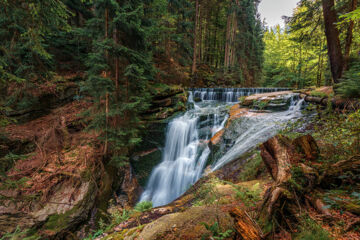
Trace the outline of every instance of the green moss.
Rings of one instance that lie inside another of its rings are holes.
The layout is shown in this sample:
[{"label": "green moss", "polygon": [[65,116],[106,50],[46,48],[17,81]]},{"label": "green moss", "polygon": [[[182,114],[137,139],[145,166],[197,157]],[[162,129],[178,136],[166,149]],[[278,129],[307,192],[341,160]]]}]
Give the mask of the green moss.
[{"label": "green moss", "polygon": [[260,155],[260,152],[257,152],[255,156],[255,157],[249,159],[244,165],[243,170],[239,175],[238,179],[242,181],[250,181],[256,179],[259,175],[264,168],[265,170],[265,166]]},{"label": "green moss", "polygon": [[15,232],[6,234],[1,237],[0,240],[40,240],[41,238],[41,236],[39,236],[36,229],[28,229],[20,230],[19,226],[18,228],[16,228]]},{"label": "green moss", "polygon": [[78,206],[74,206],[71,210],[68,211],[63,214],[57,214],[51,215],[45,224],[43,228],[47,230],[53,231],[57,233],[69,227],[69,222],[70,216],[74,214],[78,211],[79,211],[79,207]]},{"label": "green moss", "polygon": [[93,182],[89,182],[88,190],[82,201],[81,201],[77,204],[71,209],[62,214],[55,214],[51,215],[41,229],[51,231],[54,233],[58,233],[67,229],[72,229],[73,225],[74,218],[79,217],[84,211],[88,211],[90,208],[91,204],[90,200],[94,198],[95,185]]},{"label": "green moss", "polygon": [[309,95],[311,96],[323,98],[325,97],[329,97],[326,93],[314,90],[312,91],[311,91]]}]

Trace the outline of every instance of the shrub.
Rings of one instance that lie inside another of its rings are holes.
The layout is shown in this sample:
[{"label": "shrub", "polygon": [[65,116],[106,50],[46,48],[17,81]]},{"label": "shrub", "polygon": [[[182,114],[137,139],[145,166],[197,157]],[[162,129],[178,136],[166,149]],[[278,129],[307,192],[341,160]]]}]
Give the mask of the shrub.
[{"label": "shrub", "polygon": [[141,202],[137,203],[135,207],[134,206],[134,211],[139,212],[144,212],[149,210],[153,208],[151,207],[153,207],[152,202],[148,201],[143,201],[145,202]]},{"label": "shrub", "polygon": [[328,232],[324,229],[318,224],[314,221],[308,217],[305,217],[302,223],[299,228],[300,228],[300,231],[295,237],[296,240],[329,240],[331,239]]}]

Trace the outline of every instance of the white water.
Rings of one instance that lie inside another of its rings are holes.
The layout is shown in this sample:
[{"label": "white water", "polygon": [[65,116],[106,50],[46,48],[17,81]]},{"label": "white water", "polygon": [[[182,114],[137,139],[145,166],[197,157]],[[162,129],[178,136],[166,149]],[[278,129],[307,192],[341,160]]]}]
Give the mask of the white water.
[{"label": "white water", "polygon": [[194,88],[196,89],[192,89],[193,94],[195,98],[198,98],[202,100],[202,101],[207,100],[227,102],[228,103],[233,102],[237,102],[239,98],[239,97],[252,95],[253,94],[272,92],[276,92],[280,91],[289,90],[288,88]]},{"label": "white water", "polygon": [[211,167],[213,171],[219,169],[227,163],[239,157],[251,149],[255,147],[259,144],[264,142],[275,135],[279,130],[285,126],[285,124],[291,120],[298,119],[302,115],[300,110],[304,100],[303,99],[298,101],[291,101],[290,108],[286,111],[269,113],[257,116],[245,117],[243,119],[237,127],[238,133],[238,137],[236,140],[234,145],[226,152],[224,156],[217,160],[215,164]]},{"label": "white water", "polygon": [[[227,118],[225,115],[220,113],[225,111],[225,105],[217,106],[210,104],[201,104],[195,104],[194,109],[188,111],[183,115],[174,119],[170,122],[167,130],[165,147],[163,151],[162,161],[152,172],[146,188],[141,197],[141,201],[152,201],[154,207],[164,205],[174,200],[182,194],[201,177],[203,171],[210,152],[207,142],[215,133],[223,128]],[[193,96],[189,96],[190,102]],[[202,133],[199,133],[200,129]]]},{"label": "white water", "polygon": [[[226,114],[227,110],[228,102],[233,102],[234,95],[244,94],[250,92],[260,92],[260,90],[240,91],[230,94],[229,91],[222,91],[221,96],[212,90],[200,91],[202,90],[195,90],[190,92],[189,101],[194,104],[194,109],[189,110],[183,115],[174,119],[169,123],[166,136],[166,142],[163,152],[162,161],[152,172],[145,190],[142,195],[140,201],[152,201],[154,207],[167,204],[179,197],[202,176],[210,151],[208,144],[208,140],[217,132],[223,128],[228,118]],[[272,136],[281,128],[281,124],[300,116],[300,111],[301,101],[297,102],[292,101],[291,107],[287,111],[265,114],[257,117],[245,118],[237,129],[239,130],[235,143],[225,154],[225,155],[216,161],[212,168],[214,170],[235,159],[258,144],[265,141]],[[214,99],[227,100],[225,102],[211,101],[203,101],[197,104],[193,102],[194,97],[200,97],[203,99],[207,98]]]}]

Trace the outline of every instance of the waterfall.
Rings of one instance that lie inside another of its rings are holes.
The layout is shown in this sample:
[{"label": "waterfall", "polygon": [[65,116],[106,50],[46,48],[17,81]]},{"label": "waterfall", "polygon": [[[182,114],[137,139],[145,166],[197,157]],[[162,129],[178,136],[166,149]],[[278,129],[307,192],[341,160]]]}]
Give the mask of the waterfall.
[{"label": "waterfall", "polygon": [[[225,106],[199,105],[195,104],[195,108],[186,112],[184,115],[176,118],[169,123],[166,135],[166,141],[162,156],[162,161],[152,172],[146,188],[141,197],[141,201],[152,201],[154,207],[164,205],[174,200],[182,194],[201,177],[203,171],[210,153],[208,145],[208,141],[215,133],[223,128],[227,119]],[[188,101],[191,101],[191,94]]]},{"label": "waterfall", "polygon": [[188,90],[193,93],[193,98],[198,98],[202,101],[206,100],[217,101],[227,102],[228,103],[233,102],[237,102],[240,97],[244,96],[248,96],[253,94],[264,93],[283,91],[290,90],[289,88],[193,88]]},{"label": "waterfall", "polygon": [[[217,132],[223,129],[228,118],[227,113],[231,103],[237,101],[238,97],[249,95],[255,93],[279,91],[284,89],[272,89],[261,88],[257,89],[192,89],[189,93],[188,101],[195,106],[182,115],[172,120],[168,125],[166,136],[166,141],[162,156],[162,162],[157,166],[153,170],[148,181],[146,188],[141,197],[140,201],[152,201],[154,207],[161,206],[169,203],[180,196],[202,176],[209,155],[211,151],[208,146],[209,139],[214,136]],[[281,124],[293,119],[300,114],[301,101],[296,100],[291,97],[291,107],[286,111],[278,112],[274,112],[253,117],[245,118],[237,129],[239,130],[235,143],[224,155],[213,164],[212,169],[215,170],[227,163],[235,159],[258,144],[265,141],[272,136],[281,128]],[[200,98],[202,101],[195,103],[194,98]]]}]

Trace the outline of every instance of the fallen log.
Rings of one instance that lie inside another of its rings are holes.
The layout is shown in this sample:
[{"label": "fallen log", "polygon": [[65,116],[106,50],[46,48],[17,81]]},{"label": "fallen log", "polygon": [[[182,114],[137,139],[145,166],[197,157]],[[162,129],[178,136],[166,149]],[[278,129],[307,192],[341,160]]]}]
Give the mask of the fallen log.
[{"label": "fallen log", "polygon": [[318,97],[309,95],[304,93],[300,93],[300,98],[305,100],[307,102],[318,104],[323,106],[327,106],[330,102],[332,107],[337,109],[353,111],[360,109],[360,101],[358,100],[353,99],[337,98],[333,98],[329,99],[328,97]]},{"label": "fallen log", "polygon": [[257,224],[244,210],[238,208],[234,208],[230,211],[230,215],[234,218],[235,222],[235,228],[237,235],[238,235],[236,239],[249,240],[258,240],[262,239],[262,232],[260,228]]}]

